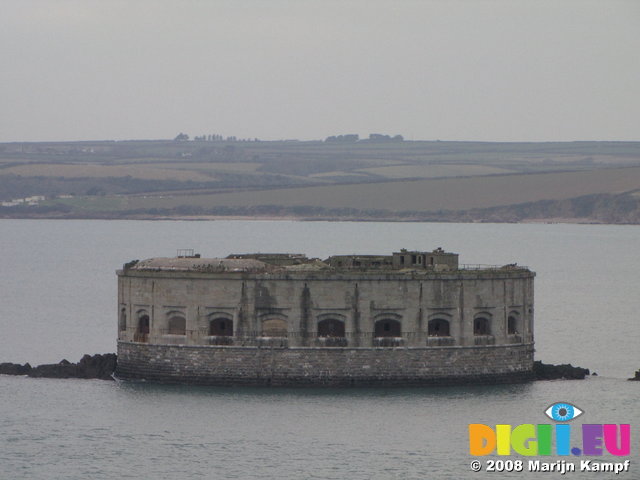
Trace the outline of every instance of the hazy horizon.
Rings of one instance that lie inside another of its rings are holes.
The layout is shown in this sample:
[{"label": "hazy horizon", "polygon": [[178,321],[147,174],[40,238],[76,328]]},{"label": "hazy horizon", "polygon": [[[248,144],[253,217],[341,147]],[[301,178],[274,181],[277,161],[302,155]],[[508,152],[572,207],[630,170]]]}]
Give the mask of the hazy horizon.
[{"label": "hazy horizon", "polygon": [[637,119],[640,112],[640,63],[635,60],[640,49],[640,3],[633,1],[446,1],[306,1],[156,1],[4,0],[0,28],[0,56],[4,65],[0,97],[4,111],[0,123],[0,142],[169,139],[184,131],[191,136],[217,134],[241,138],[319,140],[331,135],[357,133],[364,138],[370,133],[401,134],[407,140],[526,142],[569,141],[638,141]]}]

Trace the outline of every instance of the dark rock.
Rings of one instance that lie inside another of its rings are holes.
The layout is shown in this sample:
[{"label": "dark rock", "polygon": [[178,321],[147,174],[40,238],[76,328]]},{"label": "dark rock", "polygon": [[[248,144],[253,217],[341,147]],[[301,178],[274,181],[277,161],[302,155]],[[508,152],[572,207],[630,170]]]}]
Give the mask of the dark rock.
[{"label": "dark rock", "polygon": [[115,370],[117,362],[117,358],[116,354],[97,354],[93,356],[87,354],[83,356],[78,365],[81,376],[78,378],[95,378],[108,380],[112,379],[112,375]]},{"label": "dark rock", "polygon": [[28,376],[38,378],[77,378],[77,366],[71,363],[67,364],[60,363],[56,364],[45,364],[32,368],[28,375]]},{"label": "dark rock", "polygon": [[0,374],[11,375],[26,375],[30,372],[32,368],[28,362],[24,365],[10,363],[0,363]]},{"label": "dark rock", "polygon": [[544,364],[540,361],[535,361],[533,366],[534,378],[537,380],[571,379],[583,379],[590,374],[589,369],[579,367],[575,367],[569,364],[558,365]]},{"label": "dark rock", "polygon": [[628,380],[633,381],[640,381],[640,370],[638,370],[635,372],[635,376],[633,378],[629,378]]},{"label": "dark rock", "polygon": [[32,368],[28,363],[23,366],[18,364],[8,363],[4,363],[0,364],[0,374],[17,375],[26,375],[37,378],[76,378],[113,380],[112,374],[115,370],[117,362],[117,358],[116,354],[111,353],[109,354],[84,355],[77,364],[72,363],[65,359],[56,364],[44,364]]}]

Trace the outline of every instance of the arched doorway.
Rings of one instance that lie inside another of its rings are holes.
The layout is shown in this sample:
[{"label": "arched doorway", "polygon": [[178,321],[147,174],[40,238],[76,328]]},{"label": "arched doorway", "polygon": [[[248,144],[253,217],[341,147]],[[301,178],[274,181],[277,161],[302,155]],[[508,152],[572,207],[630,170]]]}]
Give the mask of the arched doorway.
[{"label": "arched doorway", "polygon": [[233,336],[233,321],[227,318],[222,317],[218,317],[213,319],[209,323],[209,336]]},{"label": "arched doorway", "polygon": [[139,342],[148,342],[148,336],[150,332],[150,321],[149,317],[146,313],[140,315],[138,319],[138,323],[135,335],[134,336],[134,341]]},{"label": "arched doorway", "polygon": [[428,325],[428,336],[433,337],[441,337],[450,336],[450,330],[448,321],[440,318],[429,320]]},{"label": "arched doorway", "polygon": [[126,308],[122,307],[120,314],[119,323],[119,331],[123,332],[126,331],[127,327],[127,321]]},{"label": "arched doorway", "polygon": [[399,321],[392,319],[382,319],[375,322],[374,337],[378,338],[385,337],[401,337],[401,324]]},{"label": "arched doorway", "polygon": [[318,337],[345,337],[345,327],[344,322],[336,319],[330,318],[318,322]]},{"label": "arched doorway", "polygon": [[520,333],[519,323],[518,318],[514,315],[512,314],[508,316],[507,323],[507,333],[511,335],[516,335]]},{"label": "arched doorway", "polygon": [[488,319],[484,317],[479,317],[474,319],[474,335],[480,336],[489,335],[491,334],[490,323]]},{"label": "arched doorway", "polygon": [[317,329],[317,345],[325,347],[345,347],[348,343],[345,337],[345,325],[344,321],[334,318],[326,318],[318,322]]},{"label": "arched doorway", "polygon": [[182,316],[178,315],[174,315],[169,318],[168,323],[168,334],[173,335],[186,335],[186,319]]}]

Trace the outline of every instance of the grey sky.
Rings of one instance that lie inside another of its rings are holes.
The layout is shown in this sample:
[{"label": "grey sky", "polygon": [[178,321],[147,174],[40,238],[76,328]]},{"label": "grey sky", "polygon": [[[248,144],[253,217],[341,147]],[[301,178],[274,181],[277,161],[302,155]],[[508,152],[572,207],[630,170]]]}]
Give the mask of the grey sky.
[{"label": "grey sky", "polygon": [[172,138],[180,131],[195,135],[215,133],[264,139],[318,139],[341,133],[399,133],[410,139],[511,141],[594,140],[640,140],[640,1],[538,1],[327,1],[293,0],[176,1],[0,0],[0,56],[2,71],[0,86],[0,141]]}]

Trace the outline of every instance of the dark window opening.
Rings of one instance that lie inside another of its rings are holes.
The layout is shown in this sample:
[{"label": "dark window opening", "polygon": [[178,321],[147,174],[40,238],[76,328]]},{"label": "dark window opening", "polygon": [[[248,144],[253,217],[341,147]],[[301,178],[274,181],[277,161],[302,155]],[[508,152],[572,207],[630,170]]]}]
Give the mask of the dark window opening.
[{"label": "dark window opening", "polygon": [[412,264],[416,264],[417,260],[417,259],[416,255],[413,255],[411,256],[412,260]]},{"label": "dark window opening", "polygon": [[148,315],[144,315],[139,318],[138,325],[138,333],[143,334],[149,334],[150,328],[150,324],[149,317]]},{"label": "dark window opening", "polygon": [[138,322],[136,331],[134,335],[134,342],[148,342],[148,337],[150,330],[150,323],[149,316],[146,314],[138,315]]},{"label": "dark window opening", "polygon": [[508,316],[508,334],[518,334],[518,323],[516,318],[512,316]]},{"label": "dark window opening", "polygon": [[385,320],[380,320],[375,323],[375,330],[374,337],[401,337],[401,325],[399,321],[395,320],[387,319],[383,319]]},{"label": "dark window opening", "polygon": [[434,319],[428,322],[428,336],[450,336],[450,330],[448,321],[443,319]]},{"label": "dark window opening", "polygon": [[489,320],[483,317],[474,319],[474,335],[490,335]]},{"label": "dark window opening", "polygon": [[127,327],[126,326],[127,321],[126,316],[126,309],[124,308],[122,308],[120,317],[119,328],[120,331],[125,331]]},{"label": "dark window opening", "polygon": [[210,321],[209,326],[209,336],[233,336],[233,321],[226,318],[217,318]]},{"label": "dark window opening", "polygon": [[400,256],[400,263],[402,266],[405,262],[405,260],[404,256]]},{"label": "dark window opening", "polygon": [[344,322],[334,319],[328,319],[318,322],[318,337],[345,337],[345,327]]},{"label": "dark window opening", "polygon": [[168,333],[175,335],[186,335],[186,321],[184,317],[178,316],[174,316],[169,319],[168,326]]}]

